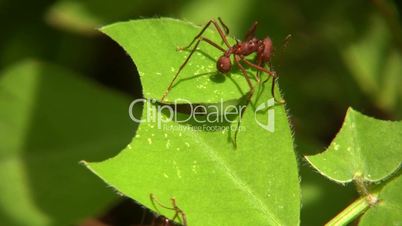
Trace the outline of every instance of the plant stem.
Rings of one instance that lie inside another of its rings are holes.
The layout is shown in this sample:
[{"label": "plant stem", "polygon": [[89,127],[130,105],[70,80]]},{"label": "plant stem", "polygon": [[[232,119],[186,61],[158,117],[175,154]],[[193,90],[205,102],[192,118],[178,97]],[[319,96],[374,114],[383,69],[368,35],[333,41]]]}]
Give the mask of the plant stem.
[{"label": "plant stem", "polygon": [[370,207],[370,203],[368,202],[367,197],[362,197],[355,201],[346,208],[336,216],[332,220],[325,224],[325,226],[337,226],[346,225],[360,215],[366,210]]}]

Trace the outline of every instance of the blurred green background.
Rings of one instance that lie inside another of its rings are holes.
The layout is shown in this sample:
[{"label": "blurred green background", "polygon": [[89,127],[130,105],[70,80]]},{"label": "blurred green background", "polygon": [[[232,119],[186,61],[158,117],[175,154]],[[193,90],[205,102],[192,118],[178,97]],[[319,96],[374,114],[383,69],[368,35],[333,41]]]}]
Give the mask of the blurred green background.
[{"label": "blurred green background", "polygon": [[[135,132],[136,125],[129,120],[127,111],[130,100],[141,96],[141,87],[135,65],[118,45],[95,29],[114,22],[149,17],[172,17],[187,20],[202,25],[211,18],[221,17],[229,27],[232,34],[241,39],[254,20],[260,21],[257,33],[260,38],[268,34],[273,40],[276,48],[273,65],[280,77],[279,83],[286,101],[294,131],[296,150],[299,157],[303,202],[301,217],[302,225],[322,225],[355,199],[354,187],[335,184],[316,173],[303,159],[303,155],[316,153],[324,150],[339,129],[348,106],[353,107],[363,113],[382,119],[397,120],[402,118],[402,34],[401,1],[371,0],[343,1],[330,1],[308,0],[302,1],[218,0],[214,1],[202,0],[151,0],[145,1],[133,0],[97,1],[93,0],[21,1],[0,0],[0,69],[0,196],[0,225],[131,225],[140,223],[144,211],[136,203],[120,198],[77,162],[81,160],[99,161],[114,156],[128,143]],[[293,36],[287,46],[283,49],[283,40],[289,33]]]}]

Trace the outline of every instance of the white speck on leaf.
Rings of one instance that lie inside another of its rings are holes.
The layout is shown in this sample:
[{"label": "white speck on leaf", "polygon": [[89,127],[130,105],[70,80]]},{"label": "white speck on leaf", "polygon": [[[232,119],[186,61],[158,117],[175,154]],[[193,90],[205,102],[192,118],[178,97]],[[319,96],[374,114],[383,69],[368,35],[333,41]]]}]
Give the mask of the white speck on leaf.
[{"label": "white speck on leaf", "polygon": [[176,166],[177,175],[179,179],[182,178],[180,169],[177,167]]},{"label": "white speck on leaf", "polygon": [[334,150],[339,150],[340,145],[336,143],[334,143]]},{"label": "white speck on leaf", "polygon": [[149,138],[147,139],[149,144],[152,144],[152,140],[153,139]]}]

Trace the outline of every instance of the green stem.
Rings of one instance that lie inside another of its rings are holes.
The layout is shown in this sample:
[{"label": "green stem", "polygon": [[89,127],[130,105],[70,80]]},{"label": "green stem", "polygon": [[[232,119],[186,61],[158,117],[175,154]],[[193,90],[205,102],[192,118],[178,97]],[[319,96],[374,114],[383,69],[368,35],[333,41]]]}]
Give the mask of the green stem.
[{"label": "green stem", "polygon": [[346,225],[359,216],[366,210],[370,207],[370,203],[368,202],[367,197],[361,197],[346,208],[325,225],[326,226],[337,226]]}]

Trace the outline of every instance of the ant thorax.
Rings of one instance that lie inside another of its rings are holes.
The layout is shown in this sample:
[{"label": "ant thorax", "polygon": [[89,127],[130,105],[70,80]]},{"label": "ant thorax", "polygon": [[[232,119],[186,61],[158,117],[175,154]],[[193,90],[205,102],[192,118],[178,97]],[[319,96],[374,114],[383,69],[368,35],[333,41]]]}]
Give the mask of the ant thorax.
[{"label": "ant thorax", "polygon": [[262,40],[258,40],[257,38],[253,38],[249,40],[244,42],[240,42],[236,44],[232,47],[233,49],[233,54],[247,56],[255,52],[259,52],[257,50],[261,48],[264,44]]}]

